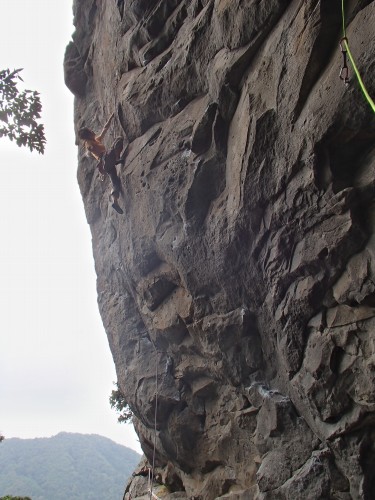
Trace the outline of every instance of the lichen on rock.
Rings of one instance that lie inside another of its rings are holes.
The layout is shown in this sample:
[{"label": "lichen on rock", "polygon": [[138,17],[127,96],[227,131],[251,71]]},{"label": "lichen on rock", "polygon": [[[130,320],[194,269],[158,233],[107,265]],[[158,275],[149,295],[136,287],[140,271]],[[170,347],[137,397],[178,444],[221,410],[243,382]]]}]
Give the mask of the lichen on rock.
[{"label": "lichen on rock", "polygon": [[[146,460],[128,484],[124,499],[148,498],[146,470],[155,458],[155,494],[162,498],[290,500],[303,499],[374,499],[375,325],[374,203],[375,119],[352,76],[348,88],[338,78],[342,57],[339,47],[341,32],[341,1],[257,0],[74,0],[74,19],[76,30],[65,54],[65,80],[75,96],[75,128],[87,126],[98,132],[113,111],[116,116],[105,142],[108,148],[117,136],[124,136],[127,146],[124,164],[117,167],[122,186],[123,216],[114,212],[109,202],[110,186],[107,178],[101,183],[94,161],[79,151],[78,180],[91,233],[97,278],[98,304],[116,366],[119,386],[134,413],[134,422]],[[347,36],[370,94],[375,95],[375,0],[354,0],[346,3]]]}]

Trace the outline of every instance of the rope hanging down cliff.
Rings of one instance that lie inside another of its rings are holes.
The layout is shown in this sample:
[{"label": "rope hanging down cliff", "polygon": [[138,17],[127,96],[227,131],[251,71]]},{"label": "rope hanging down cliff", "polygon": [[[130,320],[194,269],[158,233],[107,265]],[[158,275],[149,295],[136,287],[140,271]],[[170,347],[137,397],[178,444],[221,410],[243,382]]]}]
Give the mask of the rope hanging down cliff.
[{"label": "rope hanging down cliff", "polygon": [[345,20],[345,11],[344,0],[342,0],[341,6],[342,14],[342,32],[343,36],[340,41],[340,45],[341,51],[343,55],[343,65],[340,72],[340,79],[342,79],[346,85],[349,83],[349,78],[346,54],[348,54],[351,63],[359,84],[362,92],[366,100],[375,114],[375,104],[368,92],[365,86],[355,62],[349,47],[348,40],[346,33]]},{"label": "rope hanging down cliff", "polygon": [[157,424],[158,397],[158,360],[157,351],[155,347],[156,352],[155,365],[155,401],[154,424],[154,433],[153,452],[151,468],[149,470],[149,480],[148,489],[150,496],[149,495],[150,500],[154,499],[159,500],[157,496],[153,492],[154,469],[155,467],[156,444]]}]

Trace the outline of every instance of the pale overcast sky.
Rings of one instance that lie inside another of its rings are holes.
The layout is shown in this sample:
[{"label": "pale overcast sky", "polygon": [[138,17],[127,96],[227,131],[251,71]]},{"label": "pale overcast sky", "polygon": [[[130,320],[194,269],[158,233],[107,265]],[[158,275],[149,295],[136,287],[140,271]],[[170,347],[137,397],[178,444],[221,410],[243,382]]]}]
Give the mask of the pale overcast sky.
[{"label": "pale overcast sky", "polygon": [[44,156],[21,149],[4,137],[0,139],[0,165],[2,177],[0,188],[0,430],[5,436],[26,438],[50,436],[62,431],[100,434],[140,452],[138,440],[132,428],[118,423],[115,412],[111,410],[108,401],[116,376],[107,340],[97,308],[94,267],[91,246],[91,239],[76,179],[77,155],[73,130],[73,97],[63,84],[63,59],[65,47],[73,33],[71,0],[0,0],[1,27],[0,34],[0,68],[24,68],[22,75],[26,88],[40,91],[43,107],[42,121],[45,125],[47,140],[46,152]]}]

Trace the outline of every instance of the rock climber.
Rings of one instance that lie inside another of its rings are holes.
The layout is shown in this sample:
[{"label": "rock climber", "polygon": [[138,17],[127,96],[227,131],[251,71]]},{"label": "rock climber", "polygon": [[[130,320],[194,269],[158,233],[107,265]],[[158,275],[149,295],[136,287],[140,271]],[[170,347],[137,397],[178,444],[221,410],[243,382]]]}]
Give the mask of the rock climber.
[{"label": "rock climber", "polygon": [[115,140],[111,148],[107,151],[103,143],[103,140],[109,128],[114,115],[113,113],[106,123],[103,129],[99,135],[97,135],[90,129],[86,127],[81,128],[78,132],[78,136],[83,142],[85,148],[89,155],[90,155],[98,161],[96,168],[97,167],[102,177],[109,174],[113,188],[111,192],[112,202],[112,206],[118,213],[123,214],[123,211],[119,205],[118,202],[122,188],[120,179],[117,173],[116,165],[123,162],[121,155],[123,148],[123,138],[120,137]]}]

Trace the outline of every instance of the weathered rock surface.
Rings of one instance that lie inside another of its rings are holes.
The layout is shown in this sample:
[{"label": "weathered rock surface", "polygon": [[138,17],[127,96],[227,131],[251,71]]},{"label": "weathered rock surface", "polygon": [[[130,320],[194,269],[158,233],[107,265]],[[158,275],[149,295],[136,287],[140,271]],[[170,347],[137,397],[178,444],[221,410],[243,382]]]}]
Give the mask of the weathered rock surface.
[{"label": "weathered rock surface", "polygon": [[[75,0],[74,7],[76,32],[66,54],[65,71],[67,84],[75,94],[75,125],[100,129],[114,109],[117,117],[106,140],[108,147],[116,136],[123,135],[129,140],[125,165],[118,169],[123,188],[123,217],[112,210],[109,202],[110,182],[100,182],[94,161],[79,153],[78,179],[92,236],[97,279],[98,303],[116,365],[119,384],[135,414],[135,425],[146,457],[151,463],[154,438],[156,443],[155,493],[162,498],[229,499],[375,499],[375,384],[375,214],[374,210],[375,116],[361,94],[354,76],[347,89],[338,78],[342,57],[338,46],[341,34],[341,2],[337,0]],[[347,0],[347,33],[352,51],[371,95],[375,96],[375,0]],[[136,471],[124,498],[147,498],[147,476]],[[156,404],[156,436],[153,428]]]}]

